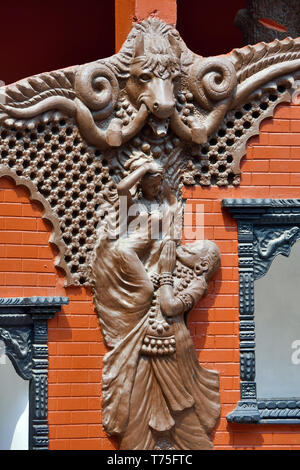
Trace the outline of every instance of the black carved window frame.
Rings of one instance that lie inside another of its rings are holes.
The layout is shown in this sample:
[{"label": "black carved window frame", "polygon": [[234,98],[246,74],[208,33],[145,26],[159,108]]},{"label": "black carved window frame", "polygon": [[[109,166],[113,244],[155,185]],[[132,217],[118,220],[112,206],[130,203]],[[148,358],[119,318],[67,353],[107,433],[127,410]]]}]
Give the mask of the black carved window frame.
[{"label": "black carved window frame", "polygon": [[266,274],[274,258],[280,253],[288,256],[293,245],[300,237],[299,233],[272,251],[269,256],[261,256],[258,247],[262,229],[279,231],[289,230],[294,227],[300,228],[300,199],[223,199],[222,207],[229,211],[233,218],[237,219],[238,229],[239,284],[239,307],[240,317],[239,321],[240,349],[240,390],[241,396],[236,409],[227,415],[227,422],[243,423],[300,424],[300,391],[299,389],[299,399],[288,398],[279,400],[273,399],[258,400],[257,395],[255,373],[255,329],[254,306],[254,281]]},{"label": "black carved window frame", "polygon": [[27,298],[0,298],[0,338],[5,344],[5,353],[10,359],[18,375],[29,382],[29,450],[48,450],[48,445],[48,351],[48,320],[54,317],[55,313],[60,311],[62,305],[68,304],[68,297],[29,297]]}]

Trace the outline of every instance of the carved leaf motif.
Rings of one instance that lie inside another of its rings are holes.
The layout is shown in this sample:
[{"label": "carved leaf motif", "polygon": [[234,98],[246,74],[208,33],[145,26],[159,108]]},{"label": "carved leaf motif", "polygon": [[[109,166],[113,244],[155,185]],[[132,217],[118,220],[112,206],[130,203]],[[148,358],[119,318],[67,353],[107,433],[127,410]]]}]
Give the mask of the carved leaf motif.
[{"label": "carved leaf motif", "polygon": [[42,79],[40,76],[33,76],[35,77],[30,77],[28,80],[29,82],[38,93],[45,91],[47,88],[47,84]]},{"label": "carved leaf motif", "polygon": [[271,43],[268,44],[264,43],[259,43],[254,46],[250,45],[240,49],[235,49],[228,57],[234,65],[237,72],[238,83],[240,83],[256,73],[274,64],[278,64],[287,61],[295,60],[300,58],[300,38],[295,39],[287,38],[281,41],[276,39]]},{"label": "carved leaf motif", "polygon": [[[53,72],[40,74],[18,82],[5,88],[6,100],[5,104],[17,108],[28,107],[50,96],[55,96],[57,95],[64,96],[70,99],[75,99],[75,93],[73,88],[74,78],[74,71],[73,73],[62,71],[55,71]],[[5,105],[1,107],[5,110]]]},{"label": "carved leaf motif", "polygon": [[20,376],[26,380],[31,379],[31,371],[32,363],[31,350],[32,340],[31,333],[30,329],[4,328],[0,328],[0,338],[4,340],[6,348],[6,353],[11,360],[17,372]]},{"label": "carved leaf motif", "polygon": [[29,82],[25,81],[24,82],[20,82],[18,85],[19,90],[23,93],[24,96],[28,98],[32,98],[36,93],[36,91],[30,86]]},{"label": "carved leaf motif", "polygon": [[7,97],[9,97],[14,101],[23,101],[25,98],[24,94],[20,91],[19,87],[15,86],[17,85],[13,85],[6,89],[6,93]]}]

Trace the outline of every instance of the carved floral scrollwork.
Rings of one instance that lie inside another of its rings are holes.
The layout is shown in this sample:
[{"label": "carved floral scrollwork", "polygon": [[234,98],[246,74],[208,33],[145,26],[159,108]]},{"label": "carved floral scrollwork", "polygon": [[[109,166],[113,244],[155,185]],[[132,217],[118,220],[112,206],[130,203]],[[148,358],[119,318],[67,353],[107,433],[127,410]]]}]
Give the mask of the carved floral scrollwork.
[{"label": "carved floral scrollwork", "polygon": [[[158,20],[153,19],[136,24],[120,52],[111,58],[34,77],[22,81],[6,89],[6,99],[1,108],[8,115],[18,119],[29,119],[52,109],[59,109],[68,116],[74,116],[83,136],[88,143],[102,148],[119,147],[138,133],[152,114],[159,119],[170,119],[171,128],[181,139],[198,144],[204,144],[210,135],[216,131],[226,113],[241,106],[251,97],[253,92],[263,91],[263,87],[273,80],[299,71],[300,65],[299,40],[286,39],[268,44],[260,44],[234,50],[226,56],[203,58],[194,55],[187,47],[174,29]],[[147,76],[153,88],[155,83],[160,83],[154,90],[158,95],[161,88],[166,95],[166,87],[171,87],[170,79],[175,80],[173,100],[179,107],[178,92],[190,92],[196,100],[191,110],[198,111],[190,116],[181,114],[173,107],[165,112],[160,111],[165,104],[135,94],[139,88],[139,79]],[[115,108],[124,90],[138,115],[133,115],[128,125],[115,115]],[[137,63],[142,64],[144,68],[131,88],[127,86],[134,75]],[[103,128],[98,126],[98,122],[110,119]],[[152,81],[150,74],[157,77]]]}]

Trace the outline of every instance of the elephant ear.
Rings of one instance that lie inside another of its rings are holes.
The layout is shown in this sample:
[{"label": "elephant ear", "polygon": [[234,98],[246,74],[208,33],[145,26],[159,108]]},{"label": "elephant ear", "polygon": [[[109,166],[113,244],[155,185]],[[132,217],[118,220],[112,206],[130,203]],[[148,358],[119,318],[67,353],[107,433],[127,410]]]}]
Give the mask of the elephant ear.
[{"label": "elephant ear", "polygon": [[135,41],[134,58],[144,56],[145,52],[144,47],[144,37],[142,33],[139,33],[136,38]]},{"label": "elephant ear", "polygon": [[179,41],[175,39],[173,35],[169,33],[168,36],[169,41],[171,48],[177,57],[179,60],[180,58],[182,53]]}]

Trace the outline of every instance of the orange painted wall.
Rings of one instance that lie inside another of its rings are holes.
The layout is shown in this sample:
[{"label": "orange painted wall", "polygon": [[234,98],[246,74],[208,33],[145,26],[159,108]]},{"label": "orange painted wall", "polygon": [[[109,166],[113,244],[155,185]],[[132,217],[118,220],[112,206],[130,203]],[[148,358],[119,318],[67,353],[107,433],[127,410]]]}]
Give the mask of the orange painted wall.
[{"label": "orange painted wall", "polygon": [[[50,449],[115,449],[115,441],[107,438],[101,427],[101,368],[105,350],[95,314],[89,289],[63,287],[64,277],[54,266],[55,249],[49,246],[50,226],[41,219],[42,210],[39,205],[30,201],[26,190],[16,186],[8,178],[1,178],[0,186],[0,296],[67,295],[71,302],[49,322],[49,405]],[[222,415],[213,437],[215,449],[291,449],[300,449],[300,426],[282,425],[228,425],[225,415],[234,409],[239,398],[238,301],[237,234],[236,223],[221,208],[221,199],[228,197],[240,198],[245,197],[299,198],[300,185],[300,106],[290,105],[278,105],[274,119],[268,119],[262,124],[260,136],[250,140],[246,156],[243,160],[241,187],[228,189],[192,187],[183,189],[188,202],[204,204],[205,237],[215,241],[220,248],[222,255],[222,268],[211,284],[208,294],[190,316],[190,327],[201,365],[220,371]]]}]

